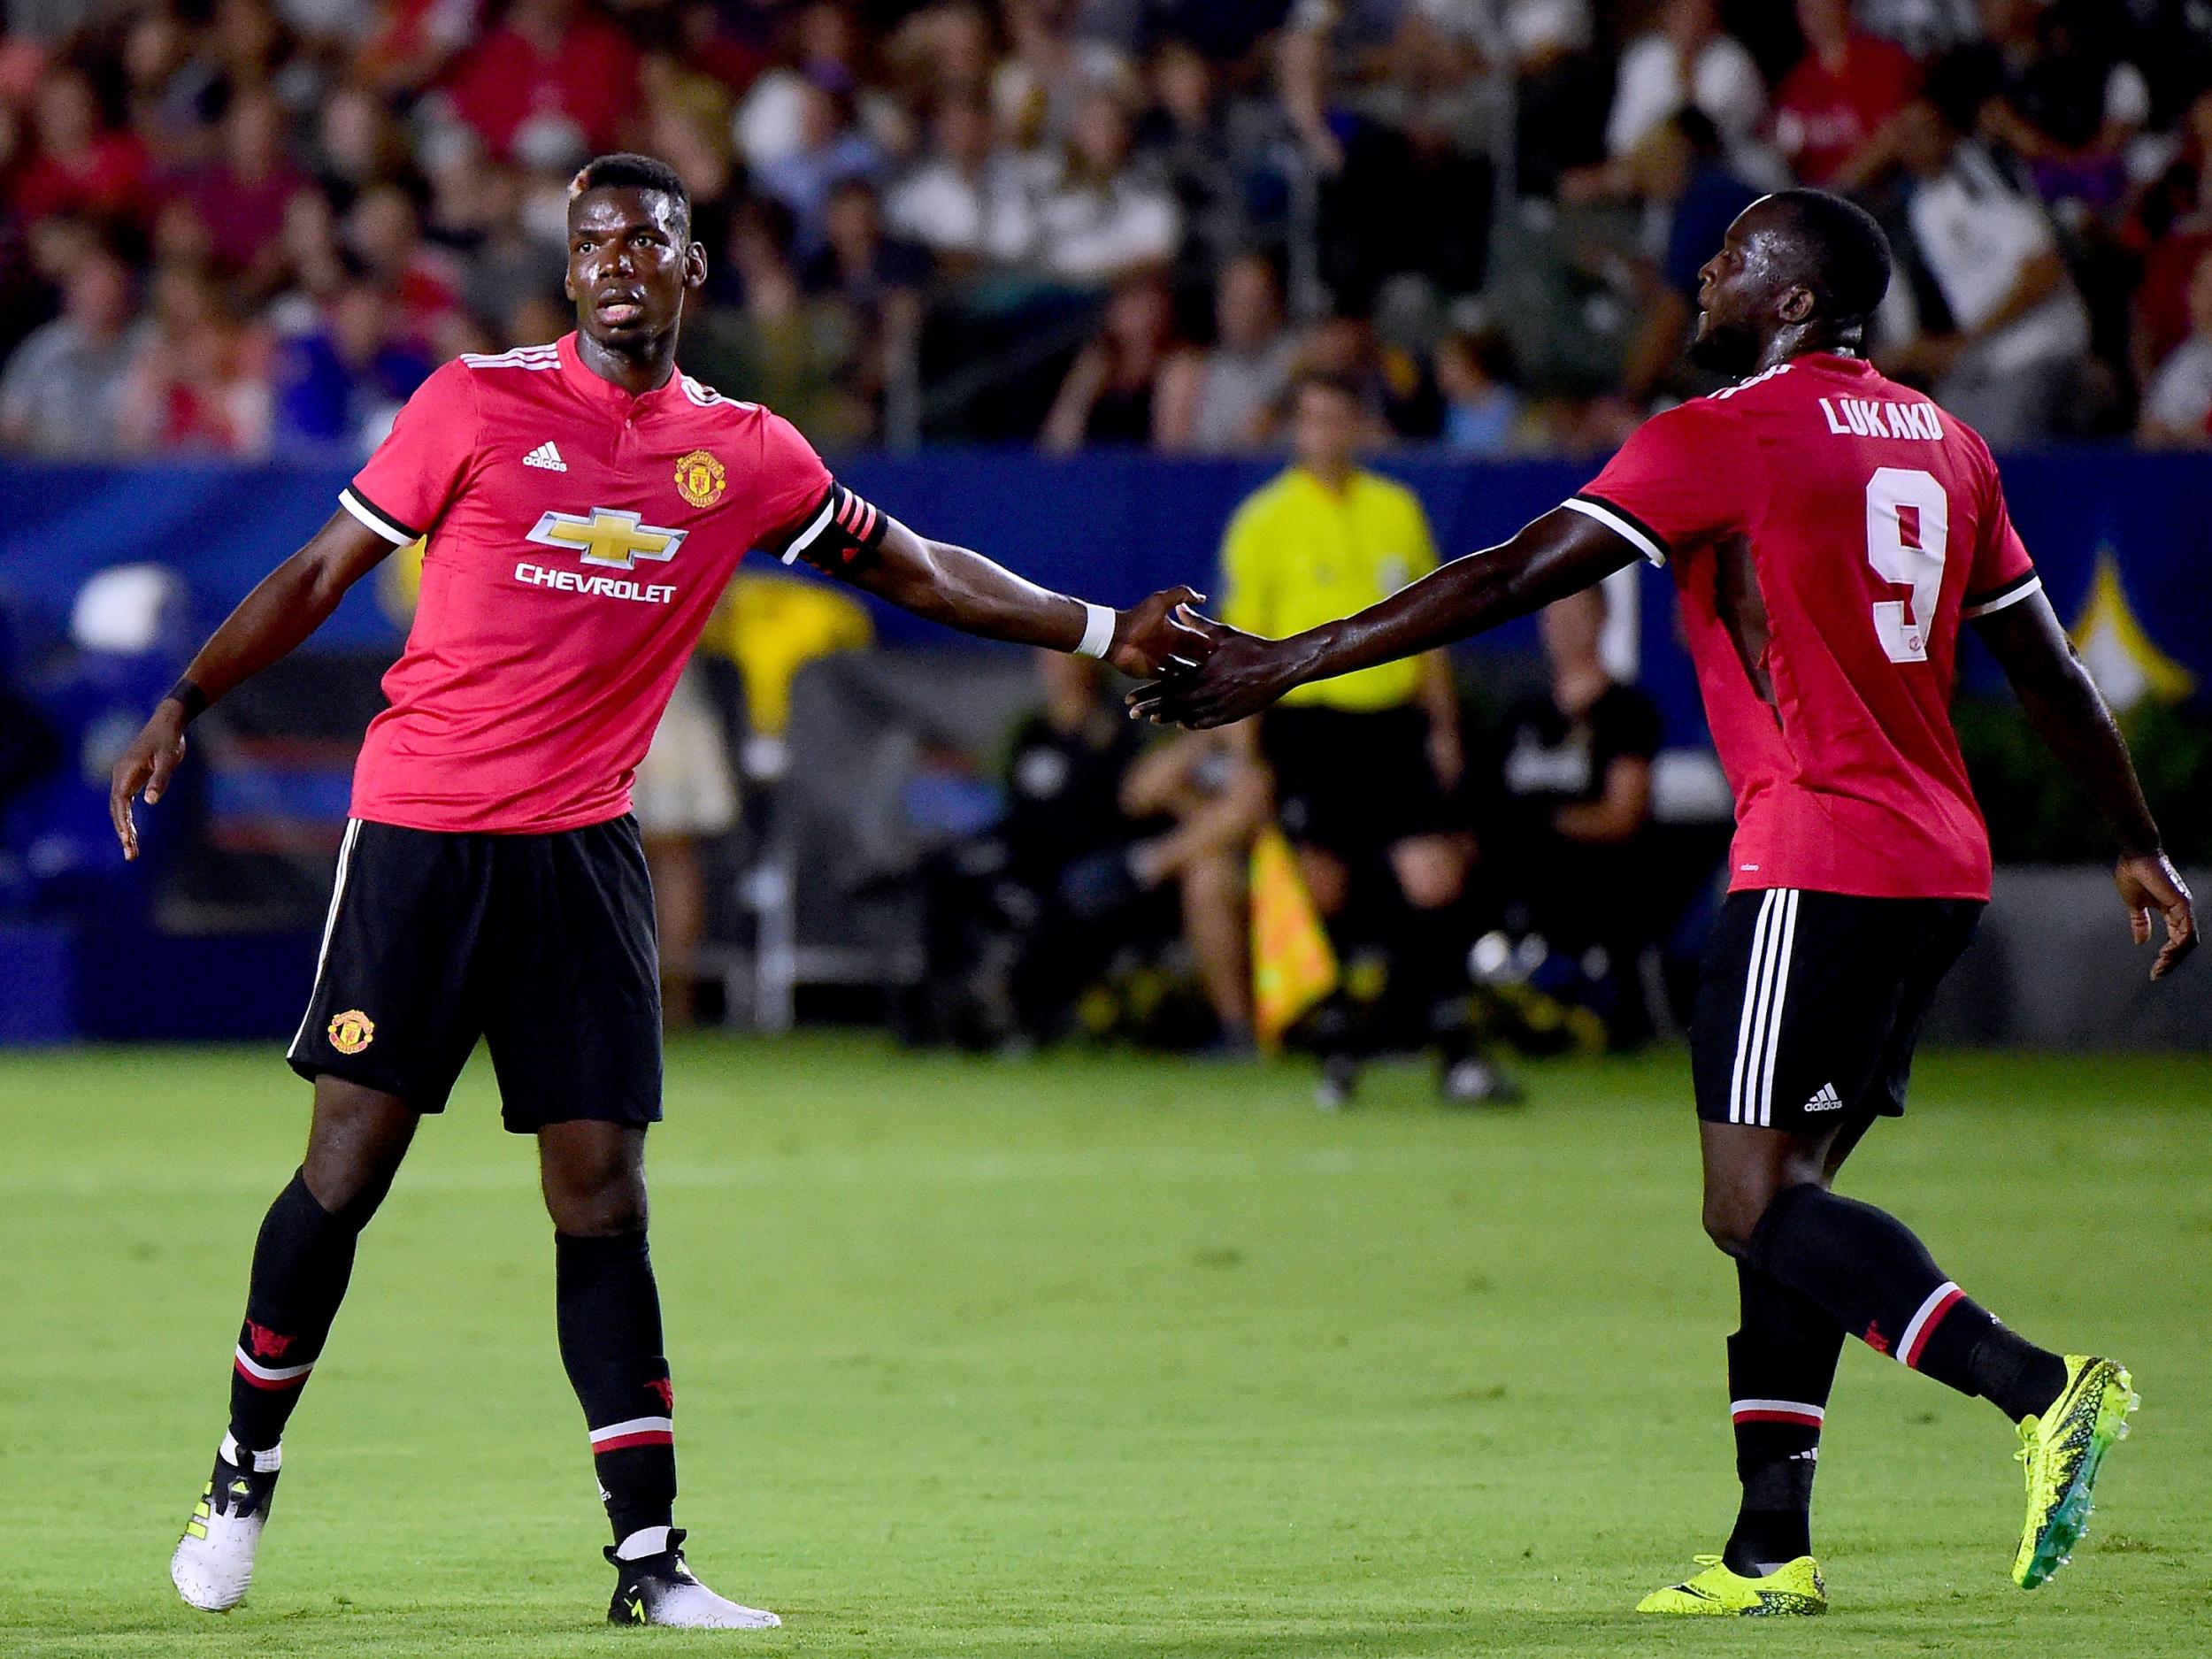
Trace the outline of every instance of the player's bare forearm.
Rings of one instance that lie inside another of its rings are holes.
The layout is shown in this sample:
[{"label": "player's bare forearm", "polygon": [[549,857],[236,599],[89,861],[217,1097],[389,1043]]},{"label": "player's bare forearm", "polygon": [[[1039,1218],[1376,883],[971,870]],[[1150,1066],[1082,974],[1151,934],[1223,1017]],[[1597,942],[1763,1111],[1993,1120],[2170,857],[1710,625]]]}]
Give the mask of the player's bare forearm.
[{"label": "player's bare forearm", "polygon": [[2145,800],[2128,749],[2108,707],[2044,595],[2039,591],[1980,621],[1981,635],[1997,657],[2035,729],[2107,820],[2121,849],[2114,877],[2138,945],[2150,941],[2154,910],[2163,922],[2166,936],[2151,971],[2153,979],[2165,976],[2193,951],[2197,939],[2190,890],[2162,852],[2159,830]]},{"label": "player's bare forearm", "polygon": [[[1089,611],[1083,601],[1042,588],[974,550],[921,537],[895,519],[887,523],[878,557],[853,573],[852,583],[912,613],[979,637],[1064,651],[1074,651],[1085,640]],[[1208,637],[1181,618],[1181,607],[1203,602],[1202,596],[1187,588],[1155,594],[1137,606],[1118,612],[1107,658],[1127,673],[1143,675],[1195,666],[1210,650]]]},{"label": "player's bare forearm", "polygon": [[1132,711],[1141,717],[1200,727],[1225,725],[1256,713],[1297,686],[1447,647],[1593,585],[1639,557],[1635,549],[1617,533],[1585,515],[1561,507],[1536,519],[1503,544],[1450,562],[1380,603],[1346,618],[1274,642],[1208,623],[1215,641],[1214,655],[1202,670],[1188,678],[1143,687],[1131,698]]},{"label": "player's bare forearm", "polygon": [[887,527],[879,558],[853,577],[855,584],[919,617],[981,637],[1064,651],[1073,650],[1081,639],[1087,617],[1081,602],[1042,588],[971,549],[925,539],[895,520]]},{"label": "player's bare forearm", "polygon": [[189,706],[175,691],[162,699],[142,731],[118,759],[111,778],[111,817],[127,859],[137,856],[138,841],[131,804],[142,790],[148,805],[158,802],[185,751],[185,728],[198,711],[300,645],[331,615],[350,587],[392,550],[392,544],[341,511],[310,541],[256,586],[195,656],[182,680],[197,703]]}]

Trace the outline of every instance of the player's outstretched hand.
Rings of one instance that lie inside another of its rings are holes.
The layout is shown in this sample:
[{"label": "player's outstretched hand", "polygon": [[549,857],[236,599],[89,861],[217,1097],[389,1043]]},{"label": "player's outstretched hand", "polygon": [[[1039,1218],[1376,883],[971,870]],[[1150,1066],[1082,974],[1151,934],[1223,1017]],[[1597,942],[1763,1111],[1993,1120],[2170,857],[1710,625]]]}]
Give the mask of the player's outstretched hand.
[{"label": "player's outstretched hand", "polygon": [[119,758],[111,773],[111,817],[126,859],[134,861],[140,851],[132,804],[142,790],[148,805],[158,803],[187,749],[180,706],[165,698],[137,736]]},{"label": "player's outstretched hand", "polygon": [[1132,718],[1202,729],[1230,725],[1260,712],[1295,683],[1283,641],[1268,641],[1207,618],[1198,618],[1210,632],[1212,654],[1196,672],[1139,687],[1126,697]]},{"label": "player's outstretched hand", "polygon": [[2192,896],[2181,877],[2162,854],[2124,855],[2115,868],[2115,883],[2129,914],[2133,940],[2139,946],[2151,941],[2153,931],[2152,910],[2162,916],[2166,936],[2150,972],[2154,980],[2167,975],[2188,956],[2197,944]]},{"label": "player's outstretched hand", "polygon": [[1204,603],[1205,596],[1186,586],[1155,593],[1136,605],[1118,612],[1108,661],[1124,673],[1141,680],[1189,673],[1205,662],[1213,649],[1212,624],[1191,609]]}]

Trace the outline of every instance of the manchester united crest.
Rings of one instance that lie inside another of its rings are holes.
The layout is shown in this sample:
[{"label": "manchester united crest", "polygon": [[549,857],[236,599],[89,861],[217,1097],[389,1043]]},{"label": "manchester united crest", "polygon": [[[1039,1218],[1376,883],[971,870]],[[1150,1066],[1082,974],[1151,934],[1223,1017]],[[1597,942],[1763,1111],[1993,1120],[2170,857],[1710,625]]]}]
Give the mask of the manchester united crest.
[{"label": "manchester united crest", "polygon": [[726,476],[724,464],[704,449],[695,449],[680,457],[675,465],[675,481],[680,492],[691,505],[701,508],[711,506],[725,493]]},{"label": "manchester united crest", "polygon": [[335,1015],[329,1023],[326,1033],[332,1047],[342,1055],[350,1056],[361,1052],[373,1041],[375,1029],[373,1020],[360,1010],[351,1010]]}]

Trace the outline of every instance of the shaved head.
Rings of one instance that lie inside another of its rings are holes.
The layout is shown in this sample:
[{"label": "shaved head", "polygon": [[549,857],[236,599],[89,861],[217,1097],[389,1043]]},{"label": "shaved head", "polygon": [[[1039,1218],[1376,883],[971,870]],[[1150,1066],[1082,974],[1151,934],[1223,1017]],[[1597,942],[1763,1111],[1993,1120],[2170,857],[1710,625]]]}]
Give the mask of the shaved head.
[{"label": "shaved head", "polygon": [[1825,192],[1799,188],[1766,196],[1746,209],[1729,228],[1721,249],[1700,273],[1700,322],[1690,349],[1693,359],[1720,373],[1739,377],[1773,359],[1776,343],[1787,334],[1781,356],[1815,350],[1857,351],[1867,323],[1885,296],[1891,278],[1891,256],[1886,238],[1873,218],[1851,202]]}]

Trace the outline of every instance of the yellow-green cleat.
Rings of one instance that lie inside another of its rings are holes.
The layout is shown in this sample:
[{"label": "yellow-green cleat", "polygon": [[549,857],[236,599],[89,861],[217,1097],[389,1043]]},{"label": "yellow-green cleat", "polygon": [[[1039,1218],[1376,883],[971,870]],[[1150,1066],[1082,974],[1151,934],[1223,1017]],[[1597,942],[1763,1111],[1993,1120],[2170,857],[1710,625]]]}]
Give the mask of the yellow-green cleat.
[{"label": "yellow-green cleat", "polygon": [[1700,1555],[1694,1558],[1704,1570],[1685,1582],[1655,1591],[1640,1601],[1635,1611],[1643,1614],[1741,1617],[1815,1616],[1829,1610],[1824,1584],[1816,1560],[1809,1555],[1794,1558],[1764,1577],[1745,1577],[1725,1567],[1720,1555]]},{"label": "yellow-green cleat", "polygon": [[2024,1418],[2018,1425],[2022,1448],[2014,1455],[2024,1466],[2028,1514],[2011,1572],[2016,1583],[2025,1590],[2039,1587],[2070,1560],[2071,1551],[2086,1532],[2094,1484],[2106,1453],[2128,1432],[2127,1418],[2139,1402],[2127,1370],[2108,1357],[2066,1356],[2067,1385],[2047,1413]]}]

